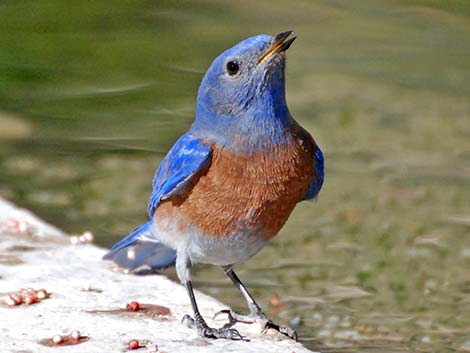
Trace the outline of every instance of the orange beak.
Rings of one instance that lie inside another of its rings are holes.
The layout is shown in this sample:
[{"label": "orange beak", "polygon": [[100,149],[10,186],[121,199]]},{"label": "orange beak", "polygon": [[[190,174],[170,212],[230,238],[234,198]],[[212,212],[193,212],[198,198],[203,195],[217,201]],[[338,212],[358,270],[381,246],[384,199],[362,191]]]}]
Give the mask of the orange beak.
[{"label": "orange beak", "polygon": [[265,53],[259,58],[257,63],[259,64],[265,60],[269,57],[274,54],[280,54],[285,52],[291,45],[296,38],[295,36],[290,38],[291,39],[287,39],[288,37],[294,34],[294,32],[292,31],[286,31],[288,32],[283,32],[277,35],[275,38],[273,43]]}]

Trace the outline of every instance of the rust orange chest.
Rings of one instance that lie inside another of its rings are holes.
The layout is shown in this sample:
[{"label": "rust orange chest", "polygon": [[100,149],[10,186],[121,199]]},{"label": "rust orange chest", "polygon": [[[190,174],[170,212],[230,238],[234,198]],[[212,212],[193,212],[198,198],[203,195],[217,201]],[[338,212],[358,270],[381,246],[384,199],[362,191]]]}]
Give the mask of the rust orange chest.
[{"label": "rust orange chest", "polygon": [[213,237],[222,237],[237,233],[242,233],[267,239],[277,234],[288,218],[295,206],[303,197],[314,175],[313,161],[317,146],[309,134],[303,136],[292,136],[287,143],[276,145],[271,149],[258,152],[248,156],[235,154],[225,149],[213,146],[210,166],[200,172],[183,195],[176,195],[169,199],[161,202],[155,213],[155,221],[159,223],[159,219],[172,219],[178,223],[178,227],[183,233],[185,228],[193,226],[198,227],[205,235]]}]

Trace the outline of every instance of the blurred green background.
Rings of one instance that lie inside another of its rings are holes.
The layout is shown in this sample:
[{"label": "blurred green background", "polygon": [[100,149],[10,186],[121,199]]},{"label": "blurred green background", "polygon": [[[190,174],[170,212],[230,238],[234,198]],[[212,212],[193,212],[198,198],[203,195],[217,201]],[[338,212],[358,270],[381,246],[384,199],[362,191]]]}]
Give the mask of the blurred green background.
[{"label": "blurred green background", "polygon": [[[306,346],[327,352],[443,352],[470,351],[470,0],[402,0],[234,1],[114,1],[4,0],[0,2],[0,194],[70,232],[94,231],[99,245],[108,246],[146,219],[146,204],[151,188],[151,177],[162,156],[193,121],[196,90],[206,68],[217,54],[250,35],[295,30],[298,38],[288,55],[287,94],[291,113],[315,136],[326,157],[326,181],[318,202],[299,205],[281,234],[249,263],[239,266],[239,274],[274,319],[296,325]],[[197,266],[196,287],[241,310],[245,303],[220,270],[211,266]]]}]

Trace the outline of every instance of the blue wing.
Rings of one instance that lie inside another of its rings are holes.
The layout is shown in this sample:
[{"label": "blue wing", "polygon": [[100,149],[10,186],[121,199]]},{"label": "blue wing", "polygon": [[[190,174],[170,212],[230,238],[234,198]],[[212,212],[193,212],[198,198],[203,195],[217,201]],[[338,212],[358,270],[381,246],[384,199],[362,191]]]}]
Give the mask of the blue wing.
[{"label": "blue wing", "polygon": [[148,211],[150,218],[148,222],[138,227],[112,247],[111,251],[105,255],[104,259],[113,261],[119,265],[130,270],[134,270],[144,266],[153,269],[163,269],[174,264],[176,257],[176,251],[159,242],[158,237],[153,226],[153,217],[156,209],[161,201],[173,195],[182,193],[194,175],[211,163],[211,148],[200,140],[195,138],[188,132],[179,139],[162,161],[153,178],[153,190],[148,203]]},{"label": "blue wing", "polygon": [[303,200],[310,200],[315,198],[319,193],[322,187],[324,179],[324,158],[321,150],[317,145],[317,149],[315,154],[314,165],[314,175],[313,179],[310,184],[305,195],[304,196]]},{"label": "blue wing", "polygon": [[209,164],[211,159],[211,148],[200,140],[195,138],[188,132],[178,140],[163,160],[156,172],[153,179],[153,190],[148,203],[148,213],[151,219],[160,201],[165,199],[173,195],[183,192],[185,188],[193,176]]},{"label": "blue wing", "polygon": [[[110,251],[102,257],[106,260],[111,260],[123,268],[133,271],[140,268],[145,268],[155,270],[163,269],[171,266],[175,263],[176,257],[176,251],[166,246],[158,241],[152,231],[153,223],[151,220],[136,228],[129,234],[114,245]],[[143,239],[153,239],[151,241]]]}]

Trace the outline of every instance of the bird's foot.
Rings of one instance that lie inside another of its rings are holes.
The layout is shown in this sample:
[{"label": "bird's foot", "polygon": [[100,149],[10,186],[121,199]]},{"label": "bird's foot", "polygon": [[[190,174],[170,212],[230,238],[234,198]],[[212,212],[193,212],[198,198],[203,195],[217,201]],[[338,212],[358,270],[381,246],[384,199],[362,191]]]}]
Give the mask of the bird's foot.
[{"label": "bird's foot", "polygon": [[194,329],[196,329],[199,335],[204,338],[214,339],[221,338],[235,340],[243,340],[242,335],[235,329],[231,328],[232,324],[229,323],[218,329],[209,327],[205,321],[200,316],[193,319],[190,315],[185,315],[182,320],[182,323],[188,327]]},{"label": "bird's foot", "polygon": [[226,326],[229,325],[231,326],[238,322],[251,324],[252,323],[259,323],[263,329],[262,332],[265,333],[268,329],[272,329],[293,339],[297,341],[298,337],[296,331],[292,328],[288,326],[284,326],[278,325],[274,323],[269,319],[266,316],[262,311],[253,312],[249,314],[245,314],[241,313],[231,310],[221,310],[214,315],[214,319],[220,315],[225,314],[228,316],[229,322]]}]

